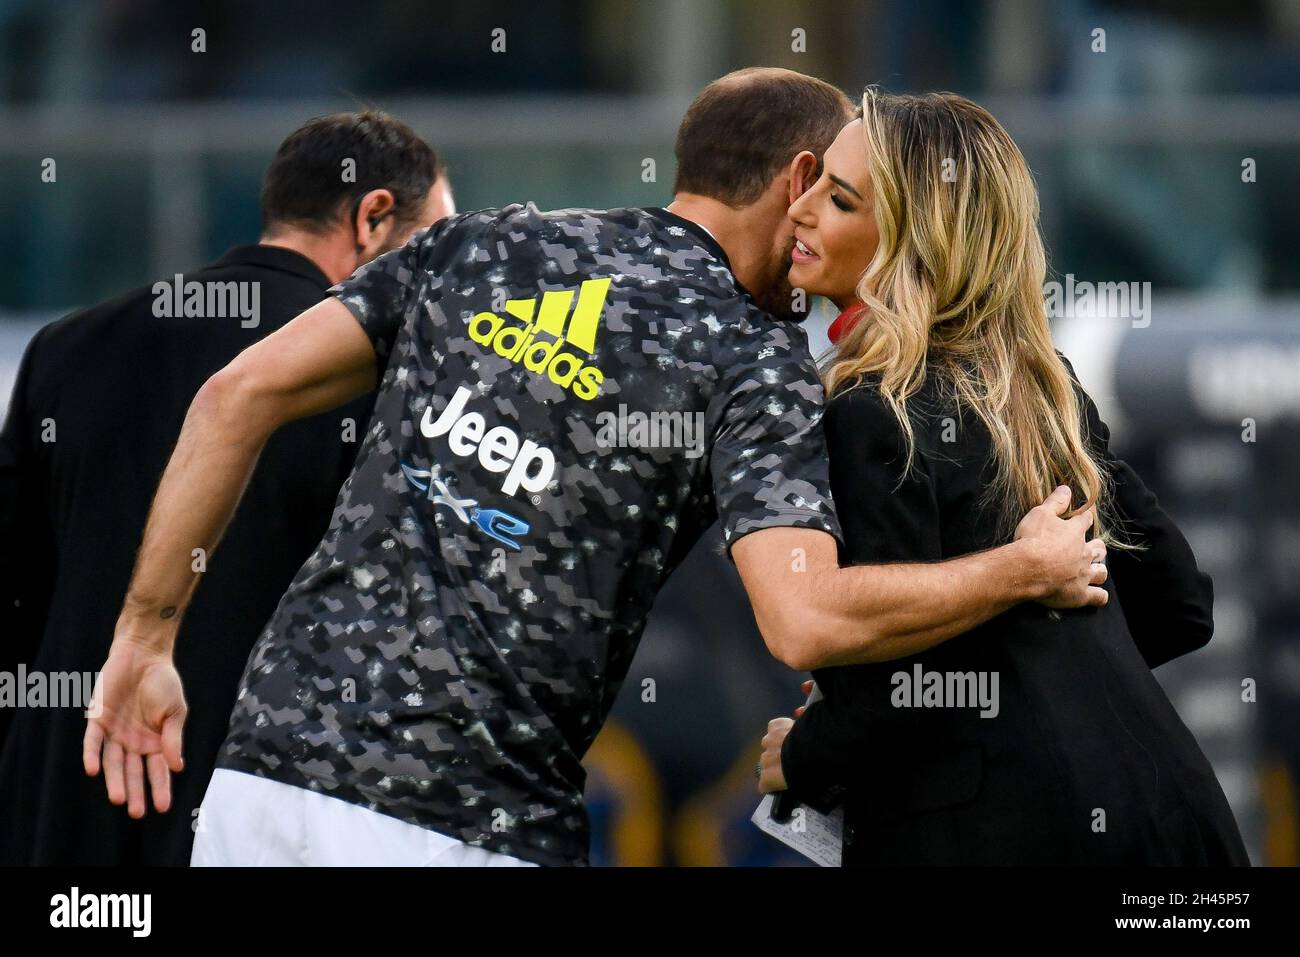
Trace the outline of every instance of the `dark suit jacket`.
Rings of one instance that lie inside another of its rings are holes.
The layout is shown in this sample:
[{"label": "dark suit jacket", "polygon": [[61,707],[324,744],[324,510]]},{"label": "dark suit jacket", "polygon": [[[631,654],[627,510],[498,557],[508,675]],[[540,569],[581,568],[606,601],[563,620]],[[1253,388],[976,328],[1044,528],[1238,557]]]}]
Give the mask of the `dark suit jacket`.
[{"label": "dark suit jacket", "polygon": [[[106,658],[150,504],[191,400],[204,381],[243,350],[323,298],[329,281],[310,260],[287,249],[245,245],[185,280],[260,282],[260,322],[245,329],[238,318],[157,318],[150,286],[53,323],[38,332],[23,358],[0,443],[0,653],[5,671],[95,672]],[[194,811],[202,799],[250,648],[292,579],[325,532],[337,494],[366,430],[373,394],[327,414],[287,425],[270,440],[222,544],[209,561],[180,632],[176,656],[190,709],[182,746],[187,769],[175,778],[172,811],[136,822],[108,802],[102,777],[87,779],[80,758],[85,719],[81,708],[5,709],[12,720],[0,758],[0,864],[188,864]]]},{"label": "dark suit jacket", "polygon": [[[1145,544],[1145,551],[1109,550],[1111,603],[1104,607],[1055,612],[1037,603],[1025,603],[975,629],[908,659],[815,672],[825,698],[796,721],[782,749],[783,768],[792,792],[818,803],[834,788],[847,788],[844,864],[1248,864],[1248,860],[1230,809],[1208,762],[1150,671],[1154,666],[1205,645],[1212,633],[1212,589],[1181,534],[1132,470],[1108,453],[1108,432],[1082,390],[1091,442],[1110,466],[1115,484],[1115,503],[1129,537]],[[903,432],[876,387],[868,385],[832,399],[825,416],[833,495],[845,535],[844,563],[940,561],[1002,544],[1011,537],[984,496],[994,474],[991,438],[974,413],[960,414],[932,377],[911,404],[917,451],[911,475],[903,477]],[[911,700],[899,673],[914,679],[919,665],[923,687],[929,671],[997,681],[997,716],[981,717],[979,707],[895,707]]]}]

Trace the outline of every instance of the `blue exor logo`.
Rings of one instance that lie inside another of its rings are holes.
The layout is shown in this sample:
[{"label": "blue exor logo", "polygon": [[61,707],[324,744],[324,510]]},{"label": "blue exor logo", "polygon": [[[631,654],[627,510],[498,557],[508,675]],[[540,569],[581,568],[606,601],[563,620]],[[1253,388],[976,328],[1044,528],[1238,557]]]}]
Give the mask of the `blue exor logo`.
[{"label": "blue exor logo", "polygon": [[529,523],[498,509],[480,508],[475,499],[458,497],[452,493],[442,479],[432,477],[430,470],[418,470],[402,463],[401,468],[406,478],[415,488],[425,493],[434,506],[442,505],[451,509],[454,514],[464,522],[478,527],[482,532],[512,550],[521,551],[521,545],[509,536],[523,536],[531,529]]}]

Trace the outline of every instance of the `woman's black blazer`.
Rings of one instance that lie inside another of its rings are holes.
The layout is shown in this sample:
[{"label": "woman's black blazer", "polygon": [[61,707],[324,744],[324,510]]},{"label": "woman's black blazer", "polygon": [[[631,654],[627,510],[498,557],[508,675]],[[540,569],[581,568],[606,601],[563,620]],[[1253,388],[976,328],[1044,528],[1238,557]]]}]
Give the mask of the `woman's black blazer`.
[{"label": "woman's black blazer", "polygon": [[[1241,837],[1214,772],[1150,669],[1206,644],[1212,635],[1212,588],[1185,539],[1132,470],[1108,452],[1109,433],[1082,389],[1089,441],[1110,466],[1117,509],[1128,537],[1146,545],[1143,551],[1109,550],[1108,606],[1058,612],[1036,603],[1024,603],[975,629],[908,659],[815,671],[824,698],[795,722],[782,750],[784,772],[793,792],[817,805],[846,788],[845,864],[1249,864]],[[825,417],[833,496],[845,536],[842,563],[934,562],[1004,544],[1010,537],[986,494],[994,474],[991,437],[971,411],[961,414],[932,377],[911,405],[917,451],[911,473],[903,476],[903,429],[871,383],[830,400]],[[904,707],[902,672],[914,679],[918,666],[923,680],[928,672],[997,680],[997,716],[981,717],[981,707]]]}]

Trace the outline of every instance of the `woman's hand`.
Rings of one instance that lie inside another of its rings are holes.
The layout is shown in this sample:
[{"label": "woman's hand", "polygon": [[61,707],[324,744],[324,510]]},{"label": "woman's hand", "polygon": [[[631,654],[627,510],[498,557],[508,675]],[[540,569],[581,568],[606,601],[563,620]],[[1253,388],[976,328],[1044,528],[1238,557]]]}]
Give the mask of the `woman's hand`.
[{"label": "woman's hand", "polygon": [[760,771],[758,786],[760,793],[769,793],[786,790],[787,786],[781,764],[781,747],[794,721],[790,718],[780,717],[772,719],[769,723],[767,732],[762,740],[762,752],[759,763]]},{"label": "woman's hand", "polygon": [[[801,683],[801,690],[806,698],[812,691],[814,682],[811,678]],[[800,717],[806,709],[806,705],[800,705],[794,709],[793,713],[795,718]]]}]

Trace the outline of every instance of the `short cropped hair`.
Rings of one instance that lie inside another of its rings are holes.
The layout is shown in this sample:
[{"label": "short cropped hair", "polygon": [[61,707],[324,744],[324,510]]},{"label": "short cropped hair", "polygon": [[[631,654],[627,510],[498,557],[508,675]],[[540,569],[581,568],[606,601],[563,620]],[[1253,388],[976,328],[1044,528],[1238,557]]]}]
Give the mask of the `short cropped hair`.
[{"label": "short cropped hair", "polygon": [[687,192],[711,197],[737,209],[756,202],[777,175],[800,151],[810,150],[820,159],[843,127],[852,119],[854,104],[843,91],[820,79],[788,70],[773,68],[749,68],[730,73],[709,84],[693,101],[680,124],[675,143],[677,166],[673,192]]},{"label": "short cropped hair", "polygon": [[370,110],[358,113],[347,112],[316,117],[291,133],[280,145],[265,176],[260,197],[264,231],[282,223],[318,232],[331,227],[340,215],[354,210],[368,191],[385,188],[395,196],[394,214],[398,221],[409,223],[420,213],[431,186],[445,170],[435,151],[406,124],[380,111]]}]

